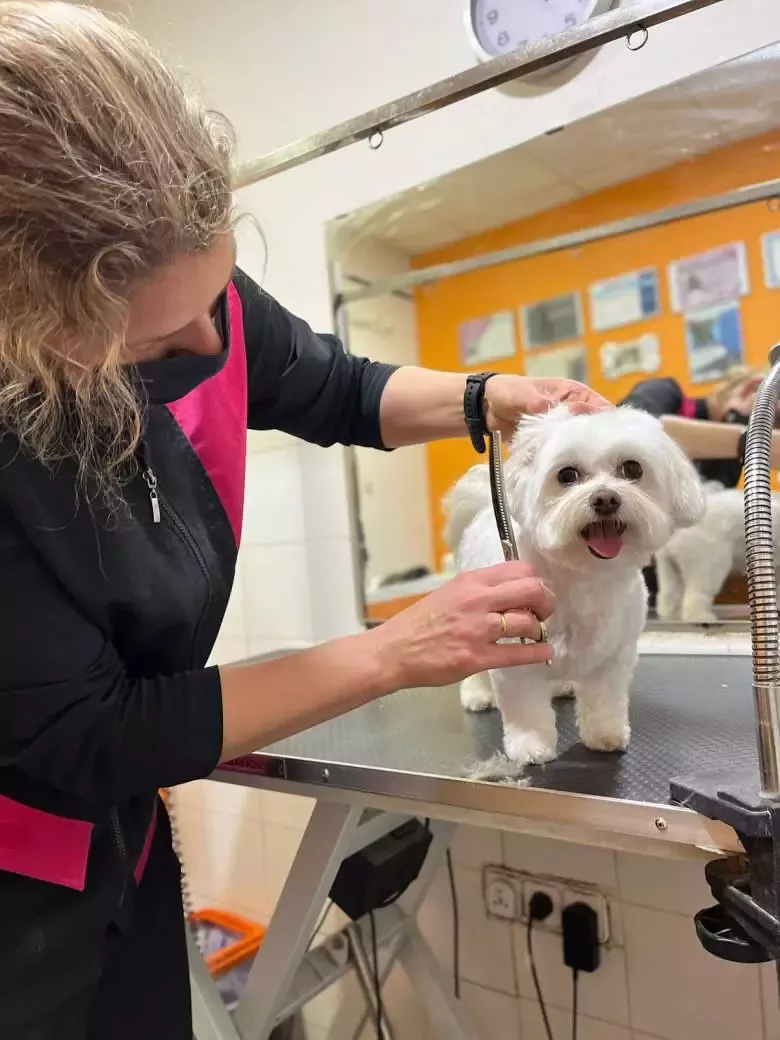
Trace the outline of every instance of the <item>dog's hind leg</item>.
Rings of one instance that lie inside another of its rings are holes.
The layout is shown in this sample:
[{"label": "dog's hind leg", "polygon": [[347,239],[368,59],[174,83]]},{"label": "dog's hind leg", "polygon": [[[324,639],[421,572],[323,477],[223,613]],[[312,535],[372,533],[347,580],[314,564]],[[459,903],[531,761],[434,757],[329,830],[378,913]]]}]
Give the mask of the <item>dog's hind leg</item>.
[{"label": "dog's hind leg", "polygon": [[474,712],[483,712],[496,708],[496,700],[490,676],[486,673],[479,673],[462,680],[460,687],[460,699],[462,707],[467,711]]},{"label": "dog's hind leg", "polygon": [[718,544],[707,543],[707,551],[677,558],[684,586],[684,590],[681,617],[683,621],[690,623],[709,623],[717,620],[713,607],[715,598],[723,586],[732,566],[732,551],[730,546],[724,543]]},{"label": "dog's hind leg", "polygon": [[684,586],[675,560],[668,554],[662,551],[655,557],[655,565],[658,584],[658,591],[656,608],[659,617],[663,620],[674,620],[679,619],[682,607]]}]

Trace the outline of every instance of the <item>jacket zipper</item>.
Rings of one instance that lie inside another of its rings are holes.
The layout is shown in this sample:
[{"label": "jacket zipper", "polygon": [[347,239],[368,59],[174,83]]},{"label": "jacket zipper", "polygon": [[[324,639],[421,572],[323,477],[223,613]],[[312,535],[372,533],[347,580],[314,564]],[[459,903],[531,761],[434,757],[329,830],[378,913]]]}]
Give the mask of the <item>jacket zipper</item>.
[{"label": "jacket zipper", "polygon": [[141,476],[148,487],[153,523],[160,524],[163,512],[169,517],[194,557],[206,583],[207,593],[206,604],[196,625],[193,637],[191,661],[194,663],[201,627],[213,597],[213,584],[206,562],[200,549],[176,511],[160,493],[157,477],[149,461],[145,446],[142,442],[139,452],[142,469]]},{"label": "jacket zipper", "polygon": [[142,472],[142,478],[146,484],[148,489],[151,507],[153,524],[159,524],[161,521],[161,512],[160,499],[158,489],[158,481],[156,475],[151,467],[144,462],[144,468]]},{"label": "jacket zipper", "polygon": [[195,628],[192,644],[192,654],[191,661],[194,667],[195,653],[198,643],[201,627],[213,598],[213,583],[205,560],[200,549],[187,528],[177,513],[165,498],[160,497],[159,502],[163,511],[171,520],[182,538],[186,542],[197,562],[206,583],[207,591],[207,600]]}]

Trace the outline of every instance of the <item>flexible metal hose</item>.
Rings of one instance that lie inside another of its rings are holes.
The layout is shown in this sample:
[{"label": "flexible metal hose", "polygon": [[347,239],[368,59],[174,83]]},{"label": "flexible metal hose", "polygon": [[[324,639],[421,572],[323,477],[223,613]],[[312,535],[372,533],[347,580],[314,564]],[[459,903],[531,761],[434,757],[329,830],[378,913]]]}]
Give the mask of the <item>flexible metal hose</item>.
[{"label": "flexible metal hose", "polygon": [[494,513],[501,543],[504,558],[507,562],[520,559],[507,503],[503,468],[502,437],[500,432],[495,431],[490,434],[489,441],[489,466],[491,493]]},{"label": "flexible metal hose", "polygon": [[780,383],[780,343],[770,353],[771,371],[758,389],[748,428],[745,458],[745,525],[748,589],[750,606],[754,684],[761,790],[765,798],[780,799],[780,633],[778,623],[776,577],[772,531],[771,458],[772,434],[775,424]]}]

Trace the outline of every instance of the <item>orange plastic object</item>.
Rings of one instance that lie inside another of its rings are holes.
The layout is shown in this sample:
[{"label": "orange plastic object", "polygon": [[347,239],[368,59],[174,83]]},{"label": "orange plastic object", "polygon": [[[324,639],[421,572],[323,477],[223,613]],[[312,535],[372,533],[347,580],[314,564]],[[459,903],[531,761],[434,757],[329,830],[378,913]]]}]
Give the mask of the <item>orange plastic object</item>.
[{"label": "orange plastic object", "polygon": [[264,927],[231,912],[214,909],[206,909],[194,912],[189,916],[192,922],[213,925],[238,936],[230,945],[206,957],[206,964],[212,976],[219,977],[244,961],[256,956],[266,932]]}]

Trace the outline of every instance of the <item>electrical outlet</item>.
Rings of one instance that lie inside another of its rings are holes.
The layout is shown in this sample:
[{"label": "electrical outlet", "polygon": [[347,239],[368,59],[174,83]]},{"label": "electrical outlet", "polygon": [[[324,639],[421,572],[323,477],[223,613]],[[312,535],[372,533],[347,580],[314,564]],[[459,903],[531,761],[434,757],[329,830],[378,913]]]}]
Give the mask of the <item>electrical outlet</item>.
[{"label": "electrical outlet", "polygon": [[486,865],[483,869],[483,894],[485,910],[488,916],[502,920],[527,923],[530,903],[534,893],[542,892],[550,898],[553,908],[551,915],[544,921],[534,923],[534,928],[560,934],[562,930],[561,915],[563,907],[579,902],[585,903],[597,913],[599,943],[604,946],[611,941],[610,912],[607,897],[595,887],[552,877],[537,877],[507,868],[494,865]]},{"label": "electrical outlet", "polygon": [[562,906],[565,907],[575,903],[583,903],[591,907],[597,915],[598,921],[598,940],[600,945],[606,945],[610,939],[609,905],[605,896],[597,890],[585,887],[567,886],[562,892]]},{"label": "electrical outlet", "polygon": [[516,921],[522,918],[522,889],[510,874],[495,867],[486,867],[483,874],[483,889],[485,909],[489,916],[509,921]]},{"label": "electrical outlet", "polygon": [[535,893],[540,892],[549,896],[553,907],[552,913],[543,921],[534,921],[534,928],[560,933],[562,928],[561,921],[562,898],[563,892],[561,886],[551,881],[532,878],[525,880],[523,887],[523,908],[522,919],[527,923],[528,919],[530,902]]}]

